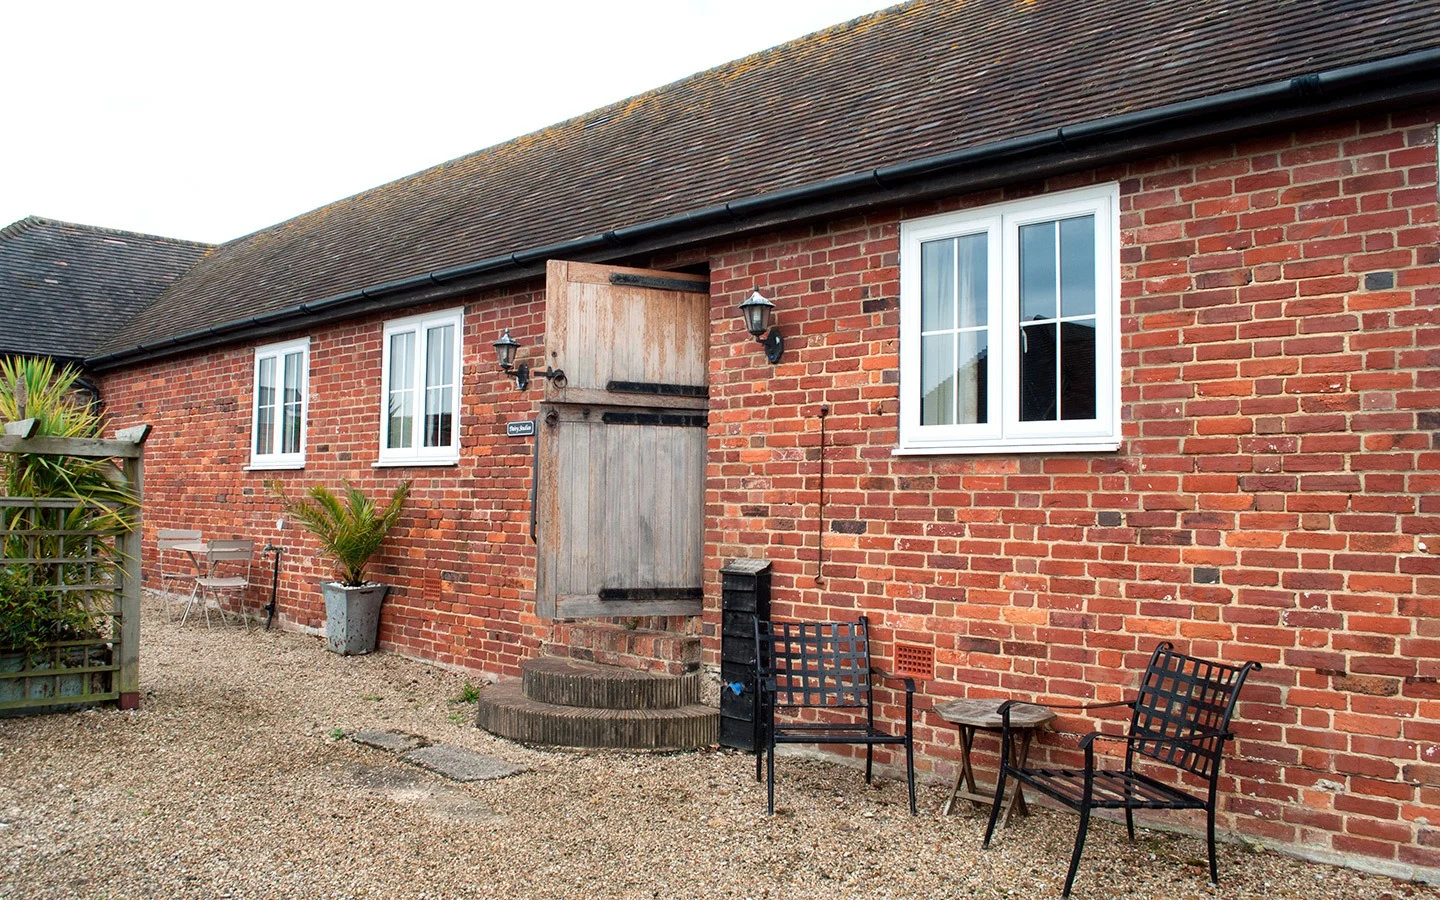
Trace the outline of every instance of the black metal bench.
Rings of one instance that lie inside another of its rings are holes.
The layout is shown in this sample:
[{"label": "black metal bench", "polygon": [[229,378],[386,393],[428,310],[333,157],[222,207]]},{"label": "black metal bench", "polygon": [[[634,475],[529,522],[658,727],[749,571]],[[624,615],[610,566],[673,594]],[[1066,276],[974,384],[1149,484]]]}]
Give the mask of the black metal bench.
[{"label": "black metal bench", "polygon": [[[756,657],[755,736],[757,782],[761,776],[761,748],[765,750],[769,814],[774,813],[774,756],[777,743],[866,744],[866,782],[871,782],[874,745],[904,745],[911,815],[916,814],[912,732],[914,679],[897,679],[905,688],[905,721],[903,733],[898,734],[875,727],[872,674],[889,677],[870,665],[867,617],[861,616],[856,623],[816,622],[774,622],[757,618],[755,626]],[[826,714],[823,721],[800,721],[777,717],[778,710],[852,711],[848,720]]]},{"label": "black metal bench", "polygon": [[[1134,809],[1202,809],[1206,812],[1210,875],[1212,883],[1218,883],[1215,837],[1216,802],[1222,750],[1233,736],[1228,729],[1241,688],[1250,672],[1262,668],[1252,661],[1238,667],[1176,653],[1169,641],[1157,645],[1134,700],[1074,706],[1047,704],[1052,709],[1092,709],[1125,706],[1133,708],[1128,735],[1086,734],[1078,745],[1084,753],[1084,770],[1047,769],[1011,765],[1010,700],[1002,705],[1002,766],[983,846],[988,849],[1001,808],[1006,778],[1014,777],[1080,813],[1080,823],[1062,895],[1068,897],[1077,871],[1092,809],[1124,809],[1129,840],[1134,840]],[[1134,770],[1137,754],[1208,780],[1208,793],[1203,798]],[[1097,740],[1125,742],[1126,749],[1123,769],[1096,769],[1093,744]]]}]

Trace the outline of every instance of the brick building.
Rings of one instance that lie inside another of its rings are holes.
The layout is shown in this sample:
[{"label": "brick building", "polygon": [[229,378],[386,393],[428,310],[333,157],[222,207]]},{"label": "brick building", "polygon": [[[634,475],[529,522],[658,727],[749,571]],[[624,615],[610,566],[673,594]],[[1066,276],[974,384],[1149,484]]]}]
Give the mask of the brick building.
[{"label": "brick building", "polygon": [[[149,422],[146,529],[203,525],[215,536],[274,537],[279,508],[264,483],[277,478],[293,491],[344,477],[372,489],[414,478],[413,506],[377,572],[395,587],[381,622],[381,647],[502,678],[539,653],[589,656],[670,671],[717,661],[718,568],[738,556],[772,560],[777,616],[873,619],[881,657],[934,658],[921,708],[958,695],[1117,699],[1161,638],[1201,655],[1264,663],[1247,688],[1221,810],[1230,830],[1305,854],[1401,875],[1440,879],[1440,564],[1424,547],[1440,530],[1440,316],[1436,137],[1440,113],[1440,23],[1421,2],[1087,5],[985,3],[920,2],[886,10],[395,182],[216,248],[90,357],[117,425]],[[705,282],[699,332],[588,298],[583,268],[561,262],[639,267],[678,310],[694,290],[653,280]],[[698,464],[682,449],[568,457],[544,436],[624,408],[616,420],[700,435]],[[560,585],[569,575],[549,534],[593,536],[596,559],[639,553],[633,571],[684,570],[693,549],[696,584]],[[291,529],[278,609],[289,627],[319,627],[324,615],[314,583],[328,573]],[[752,289],[774,302],[785,349],[772,365],[735,316]],[[689,379],[595,379],[616,352],[700,367]],[[919,768],[937,778],[954,771],[955,733],[921,711]],[[493,344],[509,332],[532,367],[567,371],[523,389],[497,365]],[[682,489],[700,492],[686,520],[664,517]],[[672,559],[644,555],[659,529],[678,544]],[[507,422],[537,419],[539,439],[507,437]],[[580,296],[557,332],[558,289]]]}]

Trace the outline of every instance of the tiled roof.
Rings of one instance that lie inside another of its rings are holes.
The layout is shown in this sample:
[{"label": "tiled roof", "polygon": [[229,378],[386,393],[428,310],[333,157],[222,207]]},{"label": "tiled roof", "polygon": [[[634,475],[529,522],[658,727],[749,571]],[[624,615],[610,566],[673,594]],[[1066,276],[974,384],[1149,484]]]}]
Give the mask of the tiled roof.
[{"label": "tiled roof", "polygon": [[965,0],[923,0],[881,11],[381,186],[222,245],[105,346],[112,352],[403,278],[868,170],[1133,112],[1440,46],[1440,18],[1430,0]]},{"label": "tiled roof", "polygon": [[210,245],[30,217],[0,228],[0,349],[0,354],[42,354],[64,359],[83,359],[206,254]]}]

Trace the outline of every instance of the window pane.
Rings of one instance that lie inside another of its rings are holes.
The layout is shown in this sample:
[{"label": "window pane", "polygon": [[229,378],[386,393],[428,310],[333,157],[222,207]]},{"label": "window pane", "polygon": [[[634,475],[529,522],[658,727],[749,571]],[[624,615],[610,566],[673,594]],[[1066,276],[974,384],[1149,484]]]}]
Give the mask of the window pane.
[{"label": "window pane", "polygon": [[957,372],[954,355],[955,334],[944,333],[921,338],[921,358],[922,380],[920,417],[922,425],[942,425],[955,424],[955,392]]},{"label": "window pane", "polygon": [[450,446],[451,441],[453,413],[452,406],[453,390],[454,326],[446,325],[427,330],[426,353],[426,380],[424,434],[424,447]]},{"label": "window pane", "polygon": [[1059,223],[1061,308],[1063,316],[1093,316],[1095,312],[1095,224],[1093,215],[1063,220]]},{"label": "window pane", "polygon": [[303,353],[293,352],[284,356],[284,385],[283,412],[280,453],[297,453],[301,451],[300,443],[301,421],[303,399],[302,382],[302,367]]},{"label": "window pane", "polygon": [[[988,333],[982,329],[951,334],[932,335],[922,338],[922,365],[923,391],[921,403],[921,424],[975,424],[988,422]],[[954,359],[957,348],[959,359]]]},{"label": "window pane", "polygon": [[448,385],[452,383],[453,355],[453,326],[446,325],[427,329],[426,361],[427,359],[426,387],[434,387]]},{"label": "window pane", "polygon": [[390,344],[389,391],[387,409],[386,448],[407,448],[414,446],[414,416],[415,332],[406,332],[392,335]]},{"label": "window pane", "polygon": [[1097,375],[1095,353],[1096,331],[1095,318],[1061,323],[1061,360],[1060,364],[1061,418],[1067,420],[1083,420],[1096,418]]},{"label": "window pane", "polygon": [[957,378],[957,419],[960,424],[984,423],[988,421],[988,333],[984,330],[960,332],[957,336],[959,355]]},{"label": "window pane", "polygon": [[982,326],[987,323],[988,305],[988,234],[982,233],[957,238],[958,297],[959,315],[957,324],[961,327]]},{"label": "window pane", "polygon": [[426,398],[424,447],[440,447],[449,446],[451,442],[453,414],[451,408],[451,388],[428,389]]},{"label": "window pane", "polygon": [[947,240],[927,242],[922,245],[922,278],[921,282],[922,302],[922,331],[954,328],[955,248],[955,241]]},{"label": "window pane", "polygon": [[1057,417],[1056,323],[1021,325],[1020,381],[1020,421],[1054,421]]},{"label": "window pane", "polygon": [[257,395],[256,421],[254,431],[254,453],[259,454],[268,454],[273,452],[273,439],[275,419],[276,369],[276,361],[274,357],[267,357],[259,361],[256,387]]},{"label": "window pane", "polygon": [[1020,320],[1025,321],[1056,318],[1056,222],[1046,222],[1019,227],[1020,303]]}]

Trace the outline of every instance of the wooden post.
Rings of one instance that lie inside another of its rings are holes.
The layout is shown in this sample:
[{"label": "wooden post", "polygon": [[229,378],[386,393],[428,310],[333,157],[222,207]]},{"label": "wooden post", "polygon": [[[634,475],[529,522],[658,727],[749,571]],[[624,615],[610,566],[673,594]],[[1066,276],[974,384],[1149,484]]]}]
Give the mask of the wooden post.
[{"label": "wooden post", "polygon": [[135,500],[133,529],[117,538],[122,558],[122,588],[120,622],[120,653],[118,677],[119,709],[137,709],[140,704],[140,684],[139,657],[142,577],[141,572],[141,554],[143,539],[143,444],[150,432],[149,425],[119,431],[117,439],[135,444],[139,451],[135,456],[123,458],[122,473]]}]

